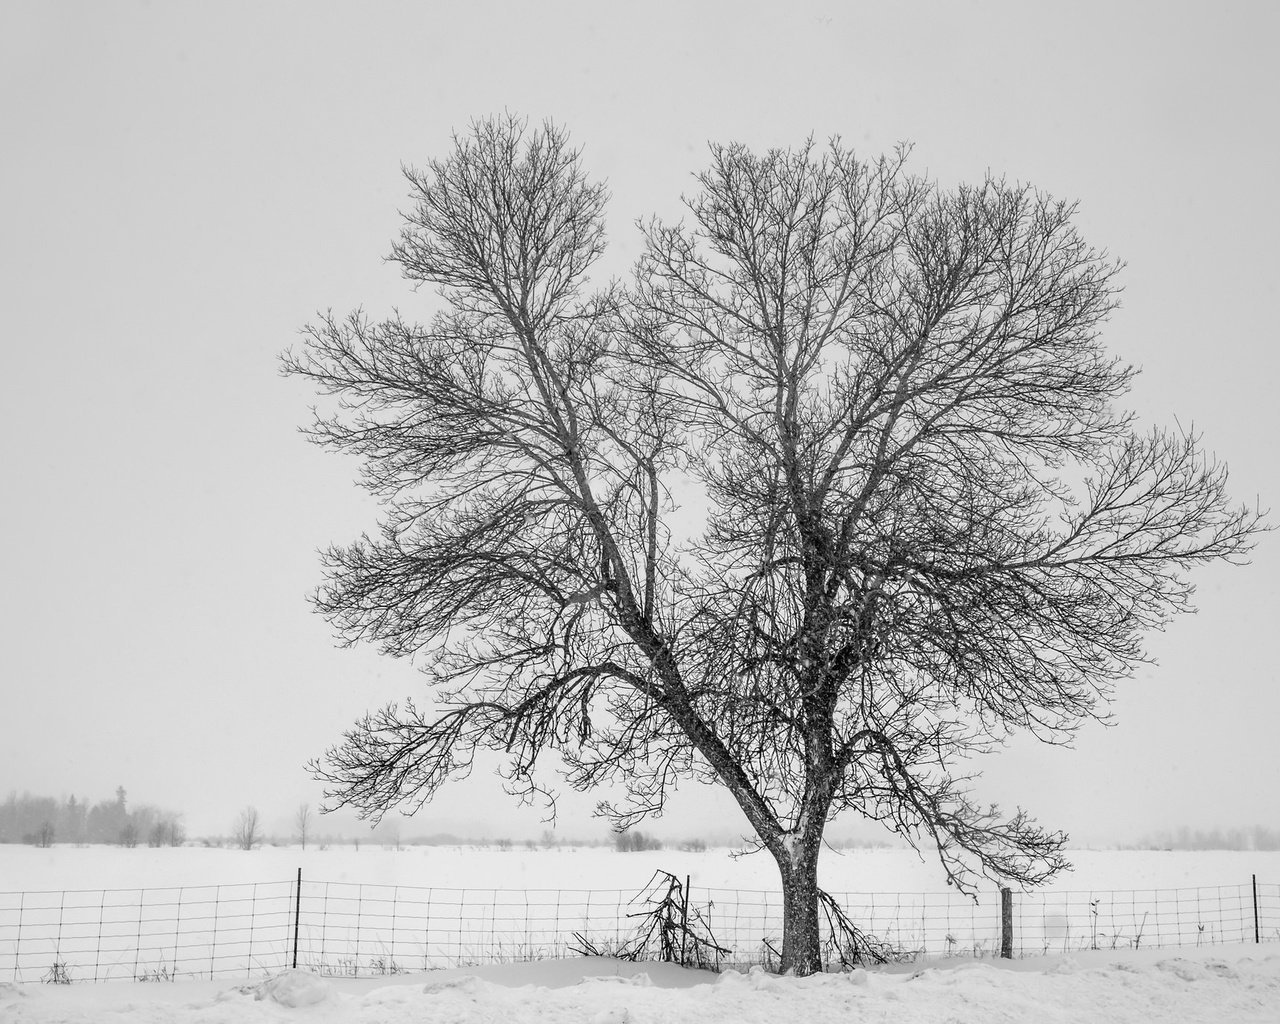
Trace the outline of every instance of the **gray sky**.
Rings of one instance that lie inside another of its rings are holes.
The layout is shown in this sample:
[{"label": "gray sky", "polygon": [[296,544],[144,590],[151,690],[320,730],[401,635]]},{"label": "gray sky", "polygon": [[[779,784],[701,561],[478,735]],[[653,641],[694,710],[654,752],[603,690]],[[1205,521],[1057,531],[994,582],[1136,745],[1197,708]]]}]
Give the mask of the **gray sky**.
[{"label": "gray sky", "polygon": [[[373,506],[352,486],[356,465],[310,447],[295,433],[311,399],[302,383],[277,376],[277,356],[318,309],[426,310],[383,260],[407,202],[399,168],[446,152],[450,130],[504,109],[565,123],[610,191],[611,271],[622,273],[638,250],[635,217],[676,212],[711,139],[781,146],[838,133],[867,156],[913,140],[913,167],[951,183],[994,171],[1078,201],[1086,239],[1128,261],[1124,302],[1106,334],[1111,350],[1144,368],[1131,403],[1148,422],[1193,424],[1230,467],[1236,497],[1279,505],[1276,293],[1279,159],[1274,48],[1280,9],[1273,4],[745,3],[64,4],[7,2],[0,6],[0,303],[4,357],[0,377],[0,789],[106,798],[121,784],[137,799],[184,811],[191,832],[227,831],[240,807],[256,803],[270,821],[318,794],[301,769],[366,708],[422,690],[412,666],[337,648],[303,597],[320,578],[316,549],[373,526]],[[1277,824],[1275,633],[1280,540],[1265,536],[1250,567],[1200,573],[1199,611],[1150,643],[1161,662],[1120,687],[1116,728],[1086,730],[1073,752],[1020,745],[985,766],[984,796],[1027,808],[1082,841],[1131,838],[1167,825]],[[539,831],[538,814],[516,811],[486,774],[429,808],[411,830],[462,828],[486,819],[495,835]],[[677,835],[740,824],[728,798],[686,796],[658,828]],[[572,836],[603,833],[584,798],[565,802],[561,828]]]}]

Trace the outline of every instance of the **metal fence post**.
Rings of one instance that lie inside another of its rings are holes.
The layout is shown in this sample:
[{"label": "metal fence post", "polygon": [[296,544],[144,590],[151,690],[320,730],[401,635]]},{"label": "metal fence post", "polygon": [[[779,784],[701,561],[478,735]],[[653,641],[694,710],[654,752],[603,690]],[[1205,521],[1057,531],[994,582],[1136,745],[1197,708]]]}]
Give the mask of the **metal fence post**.
[{"label": "metal fence post", "polygon": [[137,929],[135,941],[135,960],[133,970],[133,980],[137,980],[141,949],[141,936],[144,913],[146,894],[147,889],[141,889],[137,891],[139,904],[138,913]]},{"label": "metal fence post", "polygon": [[103,890],[101,894],[97,935],[95,950],[94,975],[94,981],[98,982],[98,975],[101,963],[101,956],[103,921],[105,914],[105,906],[107,890]]},{"label": "metal fence post", "polygon": [[[176,981],[179,956],[181,928],[181,919],[184,891],[184,887],[179,887],[178,892],[178,902],[176,912],[174,937],[173,960],[173,977]],[[161,961],[161,970],[163,967],[163,961]]]},{"label": "metal fence post", "polygon": [[210,950],[210,979],[214,979],[216,968],[218,919],[220,911],[220,895],[221,885],[215,886],[214,901],[214,912]]},{"label": "metal fence post", "polygon": [[20,965],[21,967],[20,953],[22,946],[22,925],[25,902],[25,892],[19,893],[19,903],[16,936],[14,946],[14,983],[21,982]]},{"label": "metal fence post", "polygon": [[1013,954],[1013,925],[1012,892],[1008,887],[1002,887],[1000,891],[1001,895],[1001,958],[1011,959]]},{"label": "metal fence post", "polygon": [[299,929],[302,876],[302,870],[299,866],[297,874],[295,897],[292,968],[296,970],[298,961]]},{"label": "metal fence post", "polygon": [[256,915],[257,893],[258,884],[254,883],[251,890],[250,903],[250,913],[248,949],[246,957],[246,976],[251,976],[252,972],[253,958],[252,950],[254,937]]},{"label": "metal fence post", "polygon": [[66,890],[60,892],[60,899],[57,936],[55,947],[55,964],[61,961],[61,955],[60,951],[63,922],[65,907]]}]

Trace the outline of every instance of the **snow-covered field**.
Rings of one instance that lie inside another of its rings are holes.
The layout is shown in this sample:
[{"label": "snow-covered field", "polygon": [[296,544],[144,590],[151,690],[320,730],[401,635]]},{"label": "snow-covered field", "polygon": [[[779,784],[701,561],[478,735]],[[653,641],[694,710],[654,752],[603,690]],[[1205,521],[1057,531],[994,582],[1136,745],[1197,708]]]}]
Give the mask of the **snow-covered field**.
[{"label": "snow-covered field", "polygon": [[[196,886],[290,880],[301,867],[305,878],[338,882],[430,887],[637,890],[657,867],[690,878],[695,887],[738,889],[776,889],[778,882],[776,865],[764,852],[741,856],[723,848],[694,852],[672,849],[623,854],[604,847],[509,848],[407,846],[397,851],[364,843],[357,850],[349,845],[320,848],[264,847],[250,851],[199,847],[126,849],[114,846],[56,846],[50,849],[0,844],[0,891]],[[1068,852],[1074,869],[1056,879],[1050,890],[1064,891],[1161,889],[1239,884],[1256,874],[1260,880],[1280,881],[1280,851],[1075,851]],[[939,865],[906,849],[823,850],[819,883],[830,892],[938,892],[946,889]]]},{"label": "snow-covered field", "polygon": [[781,1019],[809,1022],[891,1021],[895,1024],[984,1024],[1019,1021],[1047,1024],[1103,1020],[1111,1024],[1206,1022],[1280,1022],[1280,954],[1275,947],[1229,946],[1176,954],[1154,951],[1087,953],[1016,961],[960,960],[904,971],[864,971],[799,979],[766,975],[760,971],[710,975],[661,964],[635,965],[607,959],[582,959],[461,969],[375,980],[332,979],[286,970],[267,979],[241,984],[216,981],[82,986],[22,986],[0,983],[0,1018],[8,1024],[82,1024],[127,1021],[136,1024],[255,1024],[288,1020],[304,1024],[407,1024],[430,1020],[458,1024],[553,1022],[560,1024],[641,1024],[690,1021],[774,1024]]},{"label": "snow-covered field", "polygon": [[[1045,893],[1015,896],[1017,961],[995,962],[999,902],[991,888],[975,903],[945,890],[938,868],[905,850],[824,851],[820,882],[864,929],[918,954],[909,966],[808,981],[731,972],[720,979],[654,964],[635,977],[631,964],[579,957],[543,963],[487,963],[570,956],[568,939],[580,930],[604,948],[630,932],[633,895],[660,869],[690,880],[692,905],[705,910],[717,939],[749,961],[780,935],[776,869],[767,856],[669,850],[622,854],[606,848],[375,848],[368,845],[322,849],[144,849],[0,846],[0,1020],[277,1021],[283,1013],[302,1021],[470,1021],[775,1020],[781,1011],[804,1019],[985,1020],[1280,1020],[1280,853],[1076,851],[1074,871]],[[1259,881],[1261,945],[1253,945],[1252,879]],[[303,976],[288,973],[295,927]],[[73,985],[43,985],[60,963]],[[461,962],[486,965],[472,970],[423,970]],[[133,979],[172,978],[173,984],[144,986]],[[304,881],[300,901],[294,885],[300,869]]]}]

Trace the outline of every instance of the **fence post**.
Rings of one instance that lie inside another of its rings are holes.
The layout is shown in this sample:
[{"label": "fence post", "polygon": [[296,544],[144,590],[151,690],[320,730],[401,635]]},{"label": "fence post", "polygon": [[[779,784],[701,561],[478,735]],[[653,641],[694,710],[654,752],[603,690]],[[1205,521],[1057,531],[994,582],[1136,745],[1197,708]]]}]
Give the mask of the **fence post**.
[{"label": "fence post", "polygon": [[1256,874],[1252,874],[1252,892],[1255,938],[1255,944],[1260,943],[1259,913]]},{"label": "fence post", "polygon": [[295,896],[294,927],[292,965],[293,970],[297,968],[298,956],[299,934],[300,908],[302,877],[302,870],[300,866],[297,872],[297,876]]},{"label": "fence post", "polygon": [[[181,928],[181,914],[185,889],[179,886],[178,892],[179,892],[175,923],[174,945],[173,958],[173,976],[176,981],[177,975],[177,967],[179,955]],[[163,967],[163,961],[161,961],[161,967]]]},{"label": "fence post", "polygon": [[60,954],[61,936],[65,906],[66,891],[65,890],[60,893],[60,901],[57,937],[55,947],[55,963],[60,962],[61,958]]},{"label": "fence post", "polygon": [[133,969],[133,980],[137,980],[141,949],[141,935],[145,904],[145,897],[146,889],[138,889],[139,899],[137,930],[135,942],[135,961]]},{"label": "fence post", "polygon": [[681,946],[681,957],[680,962],[681,966],[687,966],[687,940],[689,929],[689,921],[688,917],[689,903],[690,875],[686,875],[686,879],[683,896]]},{"label": "fence post", "polygon": [[105,915],[105,903],[107,890],[103,890],[101,895],[99,911],[99,916],[97,938],[95,949],[94,982],[98,982],[98,976],[101,960],[101,954],[103,919]]},{"label": "fence post", "polygon": [[1013,954],[1013,925],[1012,892],[1008,887],[1001,887],[1001,958],[1011,959]]},{"label": "fence post", "polygon": [[221,885],[215,886],[213,928],[210,949],[210,981],[215,977],[216,963],[217,935],[218,919],[220,911],[220,895]]},{"label": "fence post", "polygon": [[253,883],[251,891],[250,902],[250,921],[248,930],[249,934],[248,945],[248,951],[246,955],[246,976],[251,976],[253,963],[252,948],[254,936],[254,928],[256,917],[256,897],[257,883]]},{"label": "fence post", "polygon": [[22,947],[22,924],[26,892],[20,893],[17,926],[17,932],[14,947],[14,983],[21,983],[20,965],[20,951]]}]

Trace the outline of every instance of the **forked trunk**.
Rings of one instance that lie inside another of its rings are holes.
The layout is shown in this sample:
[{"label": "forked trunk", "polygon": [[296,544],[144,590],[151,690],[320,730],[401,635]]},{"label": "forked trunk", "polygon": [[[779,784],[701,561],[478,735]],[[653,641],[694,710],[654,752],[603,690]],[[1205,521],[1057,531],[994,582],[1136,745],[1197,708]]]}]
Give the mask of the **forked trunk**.
[{"label": "forked trunk", "polygon": [[780,968],[782,972],[794,971],[797,976],[805,976],[821,971],[817,864],[820,840],[807,841],[795,837],[787,845],[786,853],[777,859],[780,867],[783,893],[784,923],[782,954]]}]

